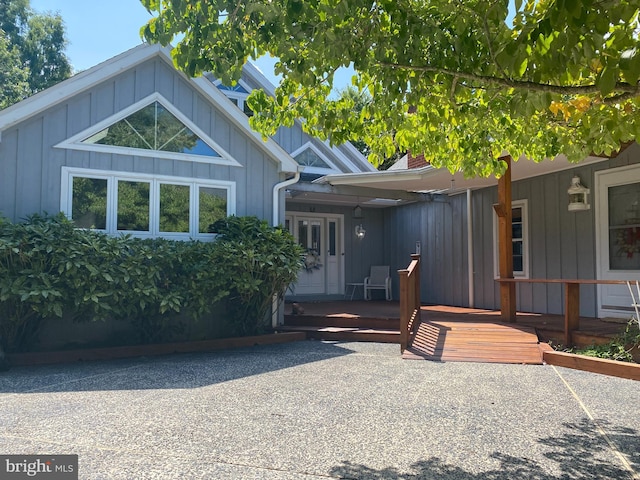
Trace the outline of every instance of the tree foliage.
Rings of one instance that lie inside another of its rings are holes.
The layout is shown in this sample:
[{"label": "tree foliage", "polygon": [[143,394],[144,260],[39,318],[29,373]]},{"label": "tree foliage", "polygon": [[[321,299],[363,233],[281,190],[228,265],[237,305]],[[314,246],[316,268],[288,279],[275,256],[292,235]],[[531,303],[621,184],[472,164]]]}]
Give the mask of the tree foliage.
[{"label": "tree foliage", "polygon": [[64,52],[67,43],[63,21],[60,15],[51,13],[40,14],[33,11],[28,0],[0,0],[0,86],[0,108],[4,108],[31,95],[47,88],[71,76],[71,66]]},{"label": "tree foliage", "polygon": [[[352,112],[353,115],[360,115],[362,111],[372,100],[371,96],[366,90],[362,91],[352,86],[348,86],[338,93],[342,99],[353,103]],[[408,152],[397,149],[391,156],[385,156],[382,160],[378,162],[377,166],[379,170],[386,170],[392,166]],[[364,140],[351,138],[351,142],[363,155],[367,157],[372,153],[372,149]]]},{"label": "tree foliage", "polygon": [[[140,31],[147,40],[166,44],[180,38],[173,51],[175,64],[192,76],[210,70],[228,85],[239,78],[242,63],[268,53],[278,58],[275,72],[283,76],[273,99],[256,90],[248,100],[255,113],[251,124],[268,136],[280,125],[291,125],[295,118],[303,118],[306,131],[339,143],[349,139],[363,139],[375,152],[369,157],[373,162],[400,149],[423,153],[432,164],[467,173],[486,175],[504,171],[499,158],[505,149],[515,157],[522,153],[537,161],[563,153],[576,162],[591,153],[610,154],[624,142],[636,139],[639,129],[640,75],[639,12],[640,0],[312,0],[247,0],[242,2],[219,0],[140,0],[155,15]],[[351,65],[356,72],[353,85],[370,93],[373,100],[356,116],[352,114],[353,103],[345,98],[329,100],[336,69]]]}]

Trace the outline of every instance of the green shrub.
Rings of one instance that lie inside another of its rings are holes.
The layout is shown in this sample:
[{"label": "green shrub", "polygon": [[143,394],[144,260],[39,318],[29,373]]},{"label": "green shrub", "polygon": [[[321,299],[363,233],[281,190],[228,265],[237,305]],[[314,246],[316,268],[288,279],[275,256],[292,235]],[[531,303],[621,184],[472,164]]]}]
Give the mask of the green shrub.
[{"label": "green shrub", "polygon": [[25,222],[14,224],[0,217],[0,350],[21,351],[34,348],[43,320],[65,317],[78,322],[109,319],[130,321],[135,329],[137,343],[151,343],[169,340],[184,327],[185,318],[197,321],[210,312],[218,302],[227,299],[230,333],[247,335],[262,332],[272,296],[281,296],[288,285],[295,280],[300,267],[301,250],[288,232],[272,227],[254,217],[231,217],[218,222],[219,242],[205,243],[196,241],[142,240],[126,236],[110,237],[104,234],[76,228],[63,214],[54,215],[31,215]]},{"label": "green shrub", "polygon": [[212,226],[219,234],[211,260],[221,271],[226,280],[227,289],[229,293],[226,299],[227,310],[230,314],[231,333],[238,335],[250,335],[262,333],[267,326],[266,317],[274,295],[281,300],[287,287],[295,281],[302,266],[302,257],[303,251],[289,232],[279,227],[270,227],[266,222],[254,217],[236,217],[232,216],[218,221]]},{"label": "green shrub", "polygon": [[177,318],[186,312],[193,321],[197,321],[210,312],[213,306],[228,294],[225,279],[209,261],[212,252],[217,247],[212,243],[173,241],[163,239],[141,240],[134,239],[131,243],[136,254],[127,258],[121,268],[137,279],[132,286],[132,278],[128,279],[129,286],[128,293],[129,297],[125,303],[132,308],[128,315],[138,334],[138,343],[155,343],[170,340],[175,334],[182,333],[185,324]]},{"label": "green shrub", "polygon": [[103,299],[107,294],[102,286],[109,280],[108,264],[91,257],[96,245],[103,240],[99,235],[77,230],[64,216],[32,215],[24,223],[14,224],[3,220],[0,224],[0,340],[6,349],[21,350],[33,342],[38,333],[43,318],[60,317],[67,311],[75,318],[85,315],[100,319],[108,314],[111,304]]},{"label": "green shrub", "polygon": [[607,359],[635,363],[631,351],[640,345],[640,331],[638,328],[636,320],[632,318],[627,324],[624,333],[617,336],[609,343],[598,345],[592,345],[582,348],[561,349],[564,351],[577,354]]}]

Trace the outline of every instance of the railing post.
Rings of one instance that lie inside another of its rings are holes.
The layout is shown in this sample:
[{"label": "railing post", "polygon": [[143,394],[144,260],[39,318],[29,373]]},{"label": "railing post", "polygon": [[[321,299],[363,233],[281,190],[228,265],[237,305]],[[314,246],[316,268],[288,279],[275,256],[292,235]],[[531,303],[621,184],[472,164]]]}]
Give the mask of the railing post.
[{"label": "railing post", "polygon": [[408,279],[409,271],[405,269],[401,270],[398,270],[399,278],[400,312],[400,345],[401,352],[402,354],[407,347],[409,334],[408,335],[409,311],[409,290]]},{"label": "railing post", "polygon": [[400,341],[401,353],[408,348],[411,338],[411,330],[416,330],[420,322],[421,307],[420,296],[420,254],[411,254],[412,261],[407,269],[398,270],[399,277],[400,297]]},{"label": "railing post", "polygon": [[412,261],[417,261],[414,271],[412,272],[414,288],[414,301],[413,308],[417,309],[417,314],[416,318],[419,324],[421,308],[421,278],[420,274],[421,258],[421,254],[411,254]]}]

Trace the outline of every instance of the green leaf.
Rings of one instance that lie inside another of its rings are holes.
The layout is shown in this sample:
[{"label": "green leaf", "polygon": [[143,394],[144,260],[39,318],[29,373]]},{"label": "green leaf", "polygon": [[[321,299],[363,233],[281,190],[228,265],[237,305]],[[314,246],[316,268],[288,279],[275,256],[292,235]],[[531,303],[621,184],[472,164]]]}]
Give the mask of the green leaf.
[{"label": "green leaf", "polygon": [[617,79],[617,70],[609,66],[606,66],[602,71],[599,77],[595,83],[604,97],[613,91],[615,87]]},{"label": "green leaf", "polygon": [[620,69],[625,78],[626,81],[631,84],[636,84],[640,76],[640,56],[637,49],[633,48],[622,52],[620,60]]}]

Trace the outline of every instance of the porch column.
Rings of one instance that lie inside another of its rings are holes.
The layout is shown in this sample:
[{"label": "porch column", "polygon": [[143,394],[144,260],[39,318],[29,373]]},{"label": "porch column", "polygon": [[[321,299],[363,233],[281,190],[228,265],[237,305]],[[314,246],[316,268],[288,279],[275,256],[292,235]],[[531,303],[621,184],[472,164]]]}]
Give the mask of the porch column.
[{"label": "porch column", "polygon": [[[511,166],[512,160],[510,156],[502,157],[502,160],[507,163],[507,168],[505,174],[498,180],[498,203],[494,206],[498,219],[499,269],[500,279],[513,278],[513,254],[512,231],[512,204],[511,181]],[[514,282],[500,282],[500,293],[501,317],[503,321],[516,322],[516,287]]]}]

